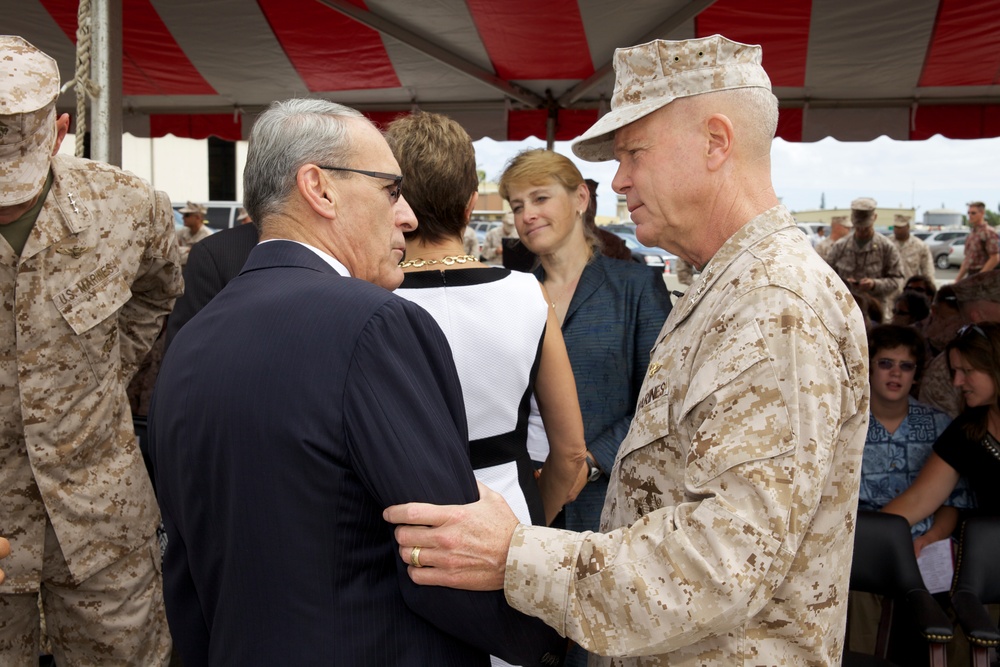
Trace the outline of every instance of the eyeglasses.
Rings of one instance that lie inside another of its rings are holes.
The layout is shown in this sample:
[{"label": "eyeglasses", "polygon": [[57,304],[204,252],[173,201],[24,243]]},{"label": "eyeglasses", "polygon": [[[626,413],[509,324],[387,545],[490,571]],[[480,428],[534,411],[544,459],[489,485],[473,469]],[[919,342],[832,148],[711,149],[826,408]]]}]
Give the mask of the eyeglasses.
[{"label": "eyeglasses", "polygon": [[401,195],[401,185],[403,180],[403,176],[380,172],[361,170],[357,169],[317,165],[321,169],[356,173],[378,179],[392,180],[394,189],[389,191],[389,195],[392,203],[396,203]]},{"label": "eyeglasses", "polygon": [[891,370],[898,365],[899,369],[903,372],[907,373],[914,372],[916,368],[916,363],[911,361],[899,361],[887,358],[880,358],[875,362],[878,368],[886,371]]}]

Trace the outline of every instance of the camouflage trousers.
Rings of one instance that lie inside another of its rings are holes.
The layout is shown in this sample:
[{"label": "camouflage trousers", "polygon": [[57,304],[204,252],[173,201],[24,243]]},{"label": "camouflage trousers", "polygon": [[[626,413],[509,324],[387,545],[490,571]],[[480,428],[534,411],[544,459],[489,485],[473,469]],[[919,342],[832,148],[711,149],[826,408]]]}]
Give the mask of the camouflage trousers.
[{"label": "camouflage trousers", "polygon": [[[74,581],[66,565],[52,526],[47,524],[40,595],[45,617],[46,632],[57,664],[61,667],[138,665],[154,667],[168,665],[171,653],[171,641],[164,610],[159,546],[155,534],[145,545],[80,583]],[[39,594],[0,595],[0,664],[7,666],[37,667],[41,641]]]}]

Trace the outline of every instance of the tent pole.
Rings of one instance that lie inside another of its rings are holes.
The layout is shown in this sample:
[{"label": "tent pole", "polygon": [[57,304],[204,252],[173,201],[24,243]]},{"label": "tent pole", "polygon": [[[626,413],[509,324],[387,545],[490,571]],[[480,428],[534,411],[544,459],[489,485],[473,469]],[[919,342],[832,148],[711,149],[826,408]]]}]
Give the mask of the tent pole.
[{"label": "tent pole", "polygon": [[93,159],[119,166],[122,161],[122,64],[123,60],[122,41],[122,0],[92,0],[92,33],[93,37],[92,68],[92,77],[101,92],[92,100],[91,115],[91,155]]}]

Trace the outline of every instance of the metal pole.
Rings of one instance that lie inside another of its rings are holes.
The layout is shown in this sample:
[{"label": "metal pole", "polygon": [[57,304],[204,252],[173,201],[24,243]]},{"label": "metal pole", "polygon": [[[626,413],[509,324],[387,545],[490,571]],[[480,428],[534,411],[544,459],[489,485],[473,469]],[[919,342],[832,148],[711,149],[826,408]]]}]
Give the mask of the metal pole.
[{"label": "metal pole", "polygon": [[122,64],[123,60],[122,41],[122,0],[92,0],[92,76],[100,91],[96,99],[91,102],[91,155],[93,159],[119,166],[122,161]]}]

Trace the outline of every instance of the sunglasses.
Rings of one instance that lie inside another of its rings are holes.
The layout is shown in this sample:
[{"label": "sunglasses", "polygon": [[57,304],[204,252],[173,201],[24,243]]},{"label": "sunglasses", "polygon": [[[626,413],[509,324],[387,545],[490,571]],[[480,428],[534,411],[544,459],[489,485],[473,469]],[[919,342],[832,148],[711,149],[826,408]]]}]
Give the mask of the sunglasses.
[{"label": "sunglasses", "polygon": [[393,189],[388,192],[392,203],[396,203],[401,195],[401,184],[404,176],[386,173],[347,168],[317,165],[320,169],[356,173],[367,176],[372,178],[388,180],[393,182]]},{"label": "sunglasses", "polygon": [[969,324],[960,328],[957,333],[957,336],[961,336],[965,334],[970,331],[986,338],[988,337],[984,330],[976,324]]},{"label": "sunglasses", "polygon": [[887,358],[878,358],[876,362],[877,367],[882,370],[891,370],[898,365],[899,368],[902,372],[907,373],[914,372],[916,368],[916,363],[912,361],[899,361]]}]

